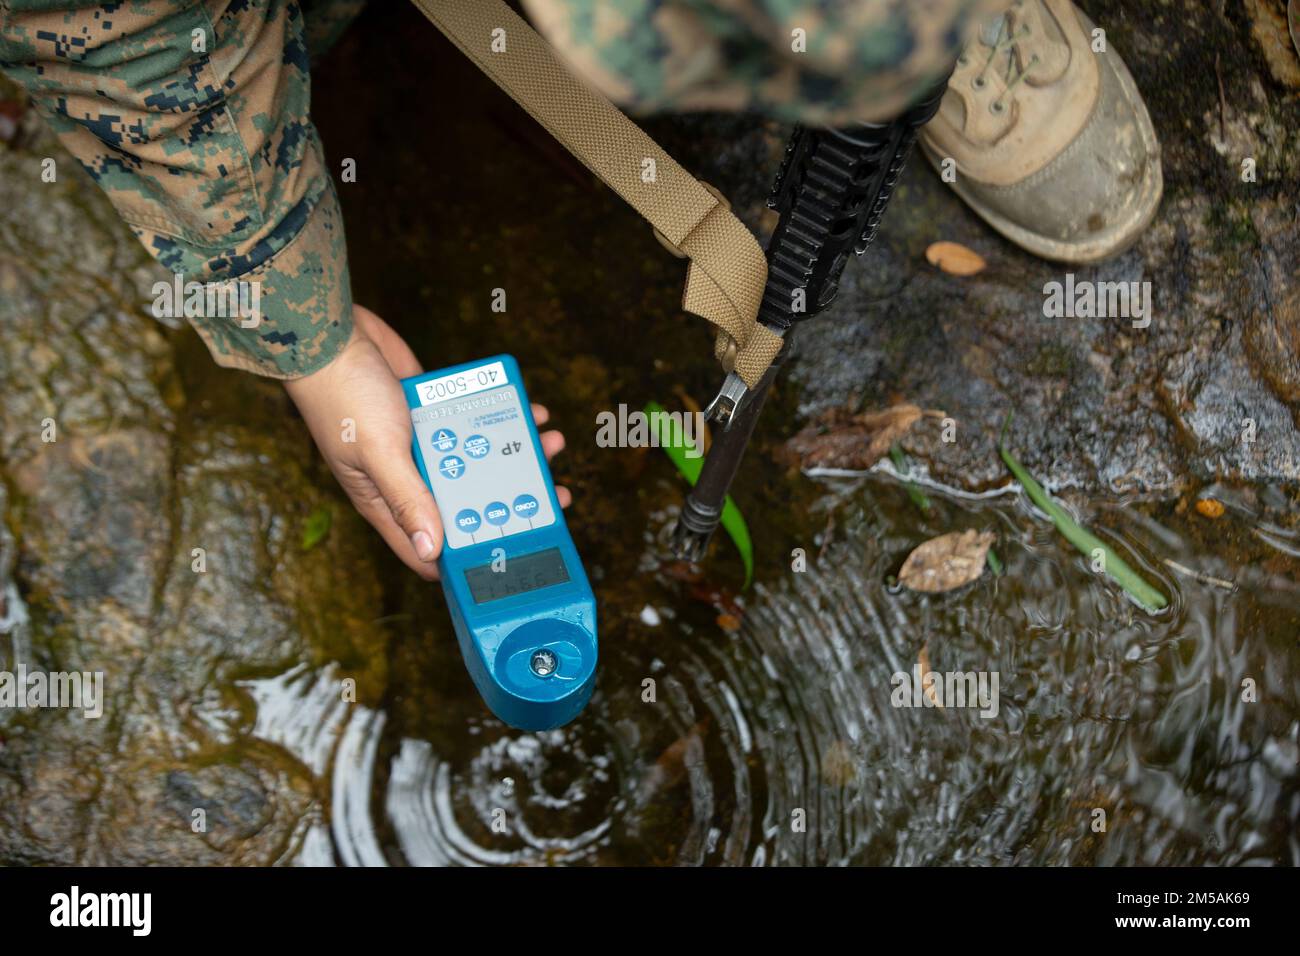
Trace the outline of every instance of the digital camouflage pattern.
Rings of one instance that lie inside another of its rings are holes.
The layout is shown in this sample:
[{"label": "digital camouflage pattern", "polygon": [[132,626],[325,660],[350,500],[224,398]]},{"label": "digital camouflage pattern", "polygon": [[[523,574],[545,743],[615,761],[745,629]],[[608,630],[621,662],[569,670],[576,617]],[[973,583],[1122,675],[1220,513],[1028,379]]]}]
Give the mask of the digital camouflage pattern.
[{"label": "digital camouflage pattern", "polygon": [[1011,0],[522,0],[532,20],[578,71],[630,112],[710,110],[753,111],[788,121],[827,125],[893,119],[946,75],[973,25],[1010,7]]},{"label": "digital camouflage pattern", "polygon": [[163,266],[190,281],[246,280],[260,283],[261,323],[244,329],[237,318],[191,318],[219,363],[277,377],[305,375],[329,362],[351,335],[351,303],[343,223],[319,139],[309,116],[310,87],[309,58],[301,6],[288,0],[242,0],[235,2],[148,0],[95,4],[53,0],[6,0],[0,11],[0,62],[8,76],[24,85],[61,140],[105,192],[138,237]]},{"label": "digital camouflage pattern", "polygon": [[[261,283],[261,323],[248,329],[232,318],[191,318],[219,363],[281,378],[305,375],[330,362],[351,336],[351,299],[342,216],[310,111],[310,62],[345,28],[365,0],[126,0],[95,4],[77,0],[0,0],[0,69],[26,88],[61,139],[160,263],[189,281],[245,280]],[[1006,5],[1006,0],[525,0],[534,21],[570,62],[618,102],[634,110],[749,109],[786,119],[820,122],[886,118],[897,113],[948,70],[971,19]],[[806,52],[796,52],[796,31],[801,31]]]}]

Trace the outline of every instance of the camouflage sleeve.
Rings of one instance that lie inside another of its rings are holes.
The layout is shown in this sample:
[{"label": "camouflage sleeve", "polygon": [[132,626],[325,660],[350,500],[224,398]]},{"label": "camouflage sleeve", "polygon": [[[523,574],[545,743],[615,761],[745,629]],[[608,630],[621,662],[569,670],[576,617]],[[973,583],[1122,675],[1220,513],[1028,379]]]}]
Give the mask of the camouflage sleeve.
[{"label": "camouflage sleeve", "polygon": [[1012,0],[523,0],[533,22],[579,71],[611,98],[633,111],[753,110],[782,120],[831,125],[892,119],[938,82],[951,67],[972,25],[1010,6]]},{"label": "camouflage sleeve", "polygon": [[231,308],[175,308],[197,328],[218,363],[281,379],[305,375],[330,362],[351,336],[351,298],[341,215],[318,136],[308,116],[310,81],[301,10],[293,0],[155,0],[94,4],[78,0],[1,0],[0,5],[0,65],[11,78],[23,84],[67,148],[96,181],[150,252],[184,282],[220,283],[243,290],[257,313],[230,316]]}]

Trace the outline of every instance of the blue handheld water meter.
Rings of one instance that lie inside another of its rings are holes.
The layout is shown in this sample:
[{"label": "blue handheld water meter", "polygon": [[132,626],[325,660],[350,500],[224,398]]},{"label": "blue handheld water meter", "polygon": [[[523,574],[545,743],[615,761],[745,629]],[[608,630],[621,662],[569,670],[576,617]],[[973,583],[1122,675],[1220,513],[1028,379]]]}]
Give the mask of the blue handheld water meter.
[{"label": "blue handheld water meter", "polygon": [[413,425],[413,456],[423,478],[433,493],[444,523],[445,539],[439,562],[442,585],[465,663],[478,690],[492,712],[512,727],[540,731],[568,723],[583,709],[592,694],[597,656],[595,599],[560,508],[516,360],[507,354],[403,379]]}]

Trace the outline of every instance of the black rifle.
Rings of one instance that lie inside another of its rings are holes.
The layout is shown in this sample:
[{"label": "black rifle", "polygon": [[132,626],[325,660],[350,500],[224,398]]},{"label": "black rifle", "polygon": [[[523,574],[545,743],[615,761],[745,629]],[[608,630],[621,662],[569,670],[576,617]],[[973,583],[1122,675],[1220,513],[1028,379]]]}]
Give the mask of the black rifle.
[{"label": "black rifle", "polygon": [[947,85],[946,79],[907,112],[890,123],[861,123],[845,129],[794,128],[767,205],[780,213],[767,248],[768,275],[758,319],[785,340],[775,360],[752,390],[732,371],[705,413],[706,418],[722,425],[705,458],[699,478],[684,503],[674,534],[674,549],[680,558],[698,562],[719,522],[725,500],[775,376],[789,354],[795,324],[824,310],[835,299],[841,275],[851,253],[861,255],[874,239],[886,207],[921,127],[934,116]]}]

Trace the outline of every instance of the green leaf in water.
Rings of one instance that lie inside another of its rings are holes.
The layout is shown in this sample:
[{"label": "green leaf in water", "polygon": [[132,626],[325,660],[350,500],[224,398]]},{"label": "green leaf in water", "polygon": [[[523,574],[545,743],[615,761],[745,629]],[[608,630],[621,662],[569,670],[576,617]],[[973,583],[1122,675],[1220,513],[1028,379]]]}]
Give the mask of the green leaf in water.
[{"label": "green leaf in water", "polygon": [[302,551],[309,550],[321,542],[329,532],[332,522],[332,512],[328,507],[322,506],[314,510],[307,518],[304,527],[302,539]]},{"label": "green leaf in water", "polygon": [[1003,565],[1001,561],[994,550],[991,547],[986,554],[986,563],[995,576],[1001,576],[1003,572]]},{"label": "green leaf in water", "polygon": [[1102,552],[1105,573],[1113,579],[1129,594],[1148,609],[1159,610],[1167,606],[1167,600],[1161,592],[1152,586],[1135,571],[1111,548],[1076,522],[1065,509],[1056,503],[1001,442],[998,449],[1002,458],[1035,505],[1048,514],[1059,531],[1081,552],[1090,557],[1098,550]]},{"label": "green leaf in water", "polygon": [[[652,401],[646,404],[644,411],[652,427],[656,430],[658,442],[680,473],[694,486],[703,467],[703,456],[687,457],[685,452],[689,446],[683,433],[679,420],[666,413],[664,407]],[[745,570],[745,588],[749,587],[753,574],[753,548],[746,522],[729,494],[725,501],[720,523],[738,548]]]}]

